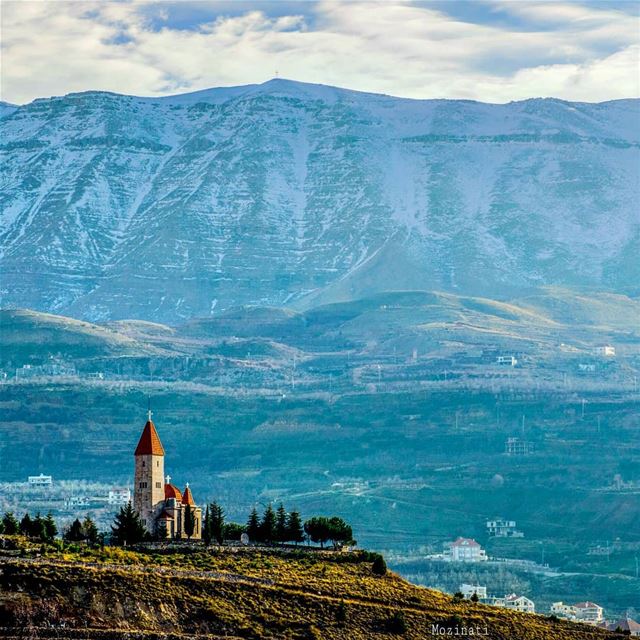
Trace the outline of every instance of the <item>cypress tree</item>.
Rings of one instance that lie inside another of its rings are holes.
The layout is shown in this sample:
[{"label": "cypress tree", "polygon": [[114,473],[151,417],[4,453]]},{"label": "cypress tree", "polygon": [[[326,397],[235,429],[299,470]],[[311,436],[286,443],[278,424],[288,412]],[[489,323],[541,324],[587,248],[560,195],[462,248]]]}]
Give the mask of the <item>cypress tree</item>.
[{"label": "cypress tree", "polygon": [[190,539],[194,532],[195,526],[195,515],[191,506],[192,505],[187,504],[185,511],[184,526],[184,531],[188,539]]},{"label": "cypress tree", "polygon": [[299,512],[293,510],[289,515],[287,523],[287,540],[293,542],[297,545],[298,543],[303,542],[305,537],[301,519]]},{"label": "cypress tree", "polygon": [[4,533],[7,535],[16,535],[19,531],[19,524],[17,520],[12,512],[6,512],[3,517],[2,521],[4,528]]},{"label": "cypress tree", "polygon": [[288,534],[289,534],[287,523],[287,513],[282,503],[280,503],[276,513],[275,536],[276,542],[283,543],[289,540]]},{"label": "cypress tree", "polygon": [[260,524],[258,514],[255,506],[252,510],[247,523],[247,533],[251,542],[260,542]]},{"label": "cypress tree", "polygon": [[206,507],[203,523],[202,537],[204,542],[207,546],[211,544],[212,539],[211,526],[211,520],[209,506],[208,504]]}]

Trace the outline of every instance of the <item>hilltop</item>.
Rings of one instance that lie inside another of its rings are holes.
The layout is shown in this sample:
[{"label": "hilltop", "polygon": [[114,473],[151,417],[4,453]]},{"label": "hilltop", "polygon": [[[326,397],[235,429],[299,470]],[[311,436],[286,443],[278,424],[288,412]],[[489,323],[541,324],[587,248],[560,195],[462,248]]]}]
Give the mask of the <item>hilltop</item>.
[{"label": "hilltop", "polygon": [[58,551],[53,547],[23,551],[21,557],[9,556],[5,550],[0,563],[0,634],[7,638],[22,638],[27,631],[30,638],[54,637],[121,640],[132,638],[174,639],[192,637],[205,638],[331,640],[371,640],[375,638],[403,638],[419,640],[430,637],[433,624],[446,628],[479,627],[487,640],[603,640],[614,635],[592,627],[460,601],[440,592],[415,586],[391,573],[383,576],[373,574],[370,556],[366,552],[322,553],[300,550],[225,548],[197,552],[185,549],[128,551],[113,548]]}]

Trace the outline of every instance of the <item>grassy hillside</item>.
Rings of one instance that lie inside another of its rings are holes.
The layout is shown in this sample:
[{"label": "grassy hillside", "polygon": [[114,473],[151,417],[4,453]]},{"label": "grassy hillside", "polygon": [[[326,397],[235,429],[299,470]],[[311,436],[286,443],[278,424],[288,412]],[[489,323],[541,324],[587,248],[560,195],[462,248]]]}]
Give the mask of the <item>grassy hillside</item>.
[{"label": "grassy hillside", "polygon": [[52,548],[22,551],[22,556],[3,557],[0,578],[0,635],[9,638],[23,637],[26,629],[30,638],[48,637],[125,639],[133,637],[170,638],[196,637],[209,638],[346,639],[403,638],[421,640],[429,638],[434,624],[448,628],[477,628],[488,640],[592,640],[609,638],[613,635],[591,627],[465,602],[454,602],[450,595],[414,586],[391,573],[381,577],[373,573],[370,555],[361,552],[345,554],[259,549],[182,550],[133,552],[114,549],[61,552]]},{"label": "grassy hillside", "polygon": [[0,313],[0,336],[3,364],[21,365],[34,361],[39,362],[51,357],[66,359],[160,354],[159,350],[109,328],[70,318],[21,309],[2,309]]}]

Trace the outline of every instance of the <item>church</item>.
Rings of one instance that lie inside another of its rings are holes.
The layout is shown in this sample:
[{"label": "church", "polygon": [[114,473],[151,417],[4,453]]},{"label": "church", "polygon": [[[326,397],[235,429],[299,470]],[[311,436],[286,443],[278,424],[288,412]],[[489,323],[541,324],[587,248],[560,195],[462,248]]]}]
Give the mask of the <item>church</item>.
[{"label": "church", "polygon": [[134,506],[148,532],[160,539],[188,538],[185,528],[188,523],[189,513],[193,516],[193,528],[192,539],[201,539],[202,509],[195,504],[188,482],[183,492],[170,482],[170,476],[164,476],[164,450],[149,410],[148,417],[134,454],[135,464]]}]

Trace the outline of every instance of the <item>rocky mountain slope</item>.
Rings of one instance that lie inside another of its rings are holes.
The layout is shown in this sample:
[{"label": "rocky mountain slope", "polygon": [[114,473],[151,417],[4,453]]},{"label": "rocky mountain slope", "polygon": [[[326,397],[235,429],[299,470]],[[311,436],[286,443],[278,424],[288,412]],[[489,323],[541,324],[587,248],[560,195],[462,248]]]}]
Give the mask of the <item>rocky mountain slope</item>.
[{"label": "rocky mountain slope", "polygon": [[415,101],[275,79],[262,85],[213,90],[158,99],[93,92],[43,99],[24,106],[1,105],[2,161],[0,172],[0,257],[2,306],[20,306],[93,320],[132,318],[172,323],[245,304],[309,306],[399,289],[432,289],[502,298],[545,284],[585,285],[631,294],[640,278],[639,162],[640,134],[636,125],[640,101],[628,100],[594,104],[535,99],[498,106],[466,101]]},{"label": "rocky mountain slope", "polygon": [[614,635],[593,627],[466,602],[457,603],[443,593],[412,585],[392,574],[376,576],[366,554],[336,554],[247,549],[221,550],[211,553],[137,553],[108,548],[103,551],[57,553],[50,549],[45,558],[2,558],[0,577],[0,636],[7,638],[42,638],[55,637],[118,640],[139,637],[168,640],[182,638],[270,638],[298,640],[365,640],[402,637],[420,639],[432,636],[432,625],[446,629],[470,629],[488,640],[575,640],[614,639]]}]

